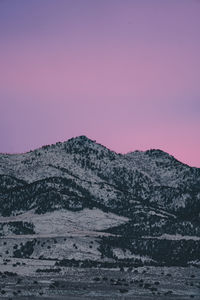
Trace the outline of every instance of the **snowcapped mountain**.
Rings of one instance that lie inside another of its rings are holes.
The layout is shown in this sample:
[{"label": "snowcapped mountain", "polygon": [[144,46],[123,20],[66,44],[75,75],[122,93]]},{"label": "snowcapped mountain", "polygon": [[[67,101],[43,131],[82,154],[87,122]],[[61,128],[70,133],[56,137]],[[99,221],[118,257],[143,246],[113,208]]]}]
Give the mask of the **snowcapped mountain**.
[{"label": "snowcapped mountain", "polygon": [[[71,234],[79,232],[89,232],[95,236],[101,231],[101,239],[99,249],[102,258],[116,259],[117,249],[123,249],[130,252],[129,257],[136,255],[148,256],[155,261],[167,263],[180,263],[180,258],[188,255],[187,261],[198,259],[200,251],[200,169],[191,167],[181,163],[172,156],[160,150],[137,151],[123,155],[114,152],[84,136],[80,136],[61,143],[44,147],[24,154],[0,154],[0,234],[4,236],[31,235],[35,238],[42,234],[48,236],[62,235],[66,232]],[[127,255],[119,254],[126,259]],[[62,254],[63,259],[69,257]],[[166,251],[170,252],[166,258]]]}]

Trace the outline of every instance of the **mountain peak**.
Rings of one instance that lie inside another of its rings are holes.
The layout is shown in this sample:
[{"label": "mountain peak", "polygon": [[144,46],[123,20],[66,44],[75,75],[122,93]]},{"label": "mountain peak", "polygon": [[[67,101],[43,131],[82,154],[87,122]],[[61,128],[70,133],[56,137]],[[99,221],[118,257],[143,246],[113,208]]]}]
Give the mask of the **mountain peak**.
[{"label": "mountain peak", "polygon": [[95,152],[95,153],[104,151],[109,152],[113,152],[111,151],[102,145],[96,142],[96,140],[92,140],[86,136],[85,135],[81,135],[81,136],[74,137],[65,142],[64,145],[65,149],[70,152],[84,153],[89,152]]},{"label": "mountain peak", "polygon": [[96,143],[96,142],[95,140],[91,140],[91,139],[84,135],[79,135],[81,136],[74,137],[66,141],[66,142],[70,142],[74,141],[72,142],[87,143]]},{"label": "mountain peak", "polygon": [[76,148],[77,147],[82,148],[82,147],[86,148],[90,147],[89,148],[93,147],[92,148],[97,146],[97,144],[95,140],[92,140],[86,136],[85,135],[81,135],[81,136],[74,137],[68,140],[63,144],[68,145],[69,145]]}]

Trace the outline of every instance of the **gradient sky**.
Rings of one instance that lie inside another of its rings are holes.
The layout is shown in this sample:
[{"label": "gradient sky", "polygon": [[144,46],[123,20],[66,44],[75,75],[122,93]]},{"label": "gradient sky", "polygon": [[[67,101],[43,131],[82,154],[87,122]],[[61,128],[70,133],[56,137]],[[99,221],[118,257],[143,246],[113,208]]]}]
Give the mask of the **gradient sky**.
[{"label": "gradient sky", "polygon": [[187,164],[200,167],[200,1],[195,0],[29,0],[0,0],[0,152],[23,152],[46,144],[50,144],[83,134],[118,152],[125,152],[158,148],[168,152]]}]

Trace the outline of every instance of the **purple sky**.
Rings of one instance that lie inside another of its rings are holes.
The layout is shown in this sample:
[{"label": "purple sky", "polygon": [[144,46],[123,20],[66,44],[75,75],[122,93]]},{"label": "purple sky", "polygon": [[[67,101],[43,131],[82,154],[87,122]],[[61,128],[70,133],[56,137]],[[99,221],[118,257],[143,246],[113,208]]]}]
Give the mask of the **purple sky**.
[{"label": "purple sky", "polygon": [[180,160],[191,165],[200,167],[200,1],[196,0],[95,0],[0,0],[0,152],[23,152],[44,145],[66,140],[71,137],[83,134],[118,152],[159,148],[170,153]]}]

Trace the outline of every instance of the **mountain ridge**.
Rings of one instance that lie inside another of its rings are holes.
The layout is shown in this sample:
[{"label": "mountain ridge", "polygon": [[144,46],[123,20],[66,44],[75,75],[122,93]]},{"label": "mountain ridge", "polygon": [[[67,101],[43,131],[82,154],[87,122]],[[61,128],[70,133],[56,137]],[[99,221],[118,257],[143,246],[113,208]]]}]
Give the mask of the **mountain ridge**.
[{"label": "mountain ridge", "polygon": [[158,148],[153,148],[145,150],[138,150],[130,151],[125,153],[117,152],[113,150],[112,150],[100,143],[96,142],[97,141],[89,138],[85,135],[79,135],[81,136],[76,136],[62,142],[57,142],[52,144],[44,145],[41,146],[32,150],[29,150],[25,152],[13,153],[6,153],[0,152],[0,155],[5,155],[12,156],[26,154],[45,149],[52,147],[65,145],[65,144],[73,142],[88,142],[86,143],[91,144],[93,143],[118,155],[127,156],[131,156],[132,154],[139,153],[148,154],[152,154],[157,155],[155,154],[160,154],[164,156],[168,156],[185,165],[189,167],[194,168],[200,169],[200,168],[195,166],[191,166],[188,164],[184,163],[178,159],[174,156],[163,150]]}]

